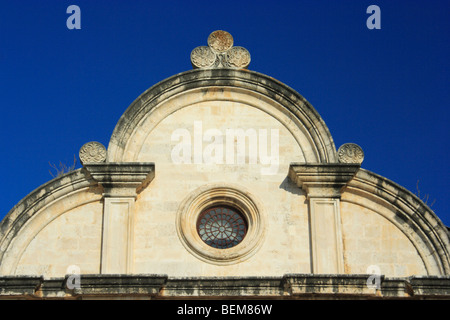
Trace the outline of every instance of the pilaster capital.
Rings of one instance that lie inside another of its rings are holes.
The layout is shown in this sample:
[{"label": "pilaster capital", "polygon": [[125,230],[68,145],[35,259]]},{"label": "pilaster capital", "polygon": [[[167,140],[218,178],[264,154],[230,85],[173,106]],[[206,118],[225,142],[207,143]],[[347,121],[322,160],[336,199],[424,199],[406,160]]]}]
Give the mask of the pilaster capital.
[{"label": "pilaster capital", "polygon": [[303,164],[291,163],[289,171],[289,178],[307,193],[308,198],[340,198],[341,194],[341,190],[354,176],[360,167],[360,164],[340,163],[329,163],[325,164],[321,163],[311,164]]},{"label": "pilaster capital", "polygon": [[155,175],[155,167],[154,163],[85,163],[84,167],[94,180],[104,188],[104,197],[136,197],[138,192],[147,186],[153,179]]}]

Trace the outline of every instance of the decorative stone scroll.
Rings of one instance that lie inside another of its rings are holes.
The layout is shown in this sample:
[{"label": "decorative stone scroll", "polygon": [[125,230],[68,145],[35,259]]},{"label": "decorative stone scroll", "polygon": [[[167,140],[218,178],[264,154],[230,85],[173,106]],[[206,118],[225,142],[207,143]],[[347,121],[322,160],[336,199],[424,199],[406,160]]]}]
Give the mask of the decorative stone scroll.
[{"label": "decorative stone scroll", "polygon": [[364,158],[364,153],[361,147],[356,144],[352,143],[346,143],[341,146],[338,151],[338,159],[340,163],[362,164],[361,163],[363,162]]},{"label": "decorative stone scroll", "polygon": [[196,47],[191,53],[191,62],[194,69],[201,68],[201,69],[210,68],[228,68],[245,69],[249,66],[251,59],[250,54],[247,49],[240,47],[233,47],[234,39],[227,31],[218,30],[211,33],[208,38],[208,46],[204,46]]},{"label": "decorative stone scroll", "polygon": [[106,161],[106,149],[102,144],[98,142],[93,141],[87,143],[82,146],[79,152],[79,157],[82,164],[89,163],[102,163]]}]

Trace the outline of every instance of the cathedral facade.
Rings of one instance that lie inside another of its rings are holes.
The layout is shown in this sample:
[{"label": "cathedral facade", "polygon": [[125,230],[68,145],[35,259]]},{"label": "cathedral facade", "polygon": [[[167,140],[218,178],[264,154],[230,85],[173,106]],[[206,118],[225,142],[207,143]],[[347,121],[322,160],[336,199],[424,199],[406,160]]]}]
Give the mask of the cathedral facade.
[{"label": "cathedral facade", "polygon": [[397,298],[418,299],[450,297],[450,235],[447,228],[430,208],[409,191],[384,177],[360,167],[365,157],[362,148],[354,143],[347,143],[337,148],[325,123],[310,103],[297,92],[271,77],[249,70],[250,54],[245,48],[236,46],[230,33],[218,30],[209,35],[207,46],[196,47],[191,54],[192,69],[162,81],[141,94],[120,117],[107,147],[97,142],[87,142],[79,151],[82,168],[56,178],[38,188],[17,204],[0,223],[0,298],[42,299],[49,298],[74,299],[111,298],[169,299],[176,298],[281,298],[286,299],[327,298]]}]

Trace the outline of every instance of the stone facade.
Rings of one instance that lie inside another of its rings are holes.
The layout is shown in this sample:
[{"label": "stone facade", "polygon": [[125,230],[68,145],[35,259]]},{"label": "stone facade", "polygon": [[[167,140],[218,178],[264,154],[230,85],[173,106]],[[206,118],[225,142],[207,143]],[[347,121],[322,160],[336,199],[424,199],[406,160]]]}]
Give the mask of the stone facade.
[{"label": "stone facade", "polygon": [[[15,206],[0,224],[0,298],[91,298],[123,296],[152,298],[237,296],[299,298],[373,297],[450,298],[450,233],[433,211],[414,195],[386,178],[361,168],[364,154],[359,145],[347,144],[336,150],[331,134],[319,114],[300,94],[273,78],[246,69],[246,63],[240,68],[224,64],[204,66],[174,76],[159,83],[145,92],[130,105],[118,122],[107,148],[95,143],[88,143],[79,150],[83,168],[57,178],[38,188]],[[200,237],[196,229],[197,219],[202,210],[216,205],[233,207],[241,212],[247,224],[247,232],[242,242],[232,248],[220,249],[209,246]],[[72,290],[65,287],[73,266],[80,275],[80,287]],[[209,43],[216,57],[226,56],[233,43],[219,53],[218,35]],[[373,289],[366,281],[374,274],[382,282]],[[204,49],[191,55],[197,64]]]}]

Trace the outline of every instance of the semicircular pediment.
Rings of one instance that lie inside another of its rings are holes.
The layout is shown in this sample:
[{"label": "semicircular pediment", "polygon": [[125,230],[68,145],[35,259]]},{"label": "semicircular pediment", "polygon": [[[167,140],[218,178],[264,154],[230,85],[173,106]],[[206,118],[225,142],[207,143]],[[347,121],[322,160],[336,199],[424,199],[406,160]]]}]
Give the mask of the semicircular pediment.
[{"label": "semicircular pediment", "polygon": [[[230,109],[238,104],[247,106],[261,111],[271,118],[275,119],[293,136],[299,147],[306,163],[328,163],[336,161],[336,149],[330,133],[323,120],[312,106],[299,94],[287,86],[267,76],[255,72],[229,69],[217,69],[213,70],[194,70],[179,74],[161,82],[149,89],[133,102],[120,119],[112,135],[108,149],[108,162],[114,162],[133,161],[139,158],[139,153],[147,136],[165,119],[176,112],[184,108],[201,105],[228,104]],[[247,124],[253,128],[265,126],[261,119],[256,120],[248,119]],[[222,115],[225,121],[230,112],[224,111]],[[196,119],[197,115],[194,110],[191,114],[191,119]],[[201,118],[199,114],[197,120],[210,121]]]}]

